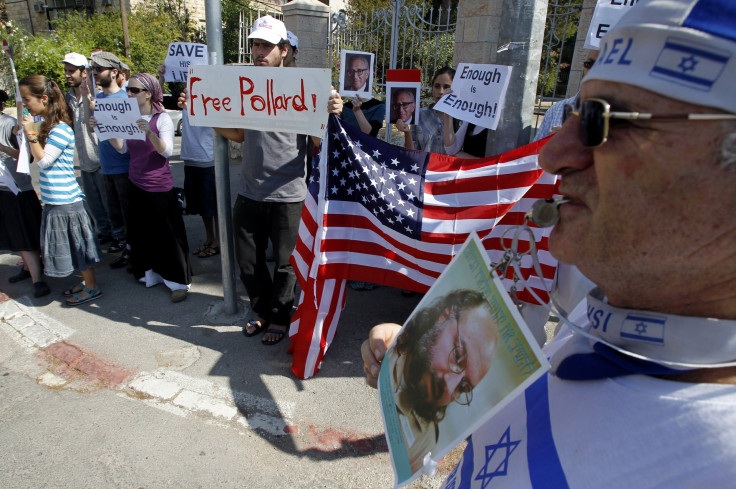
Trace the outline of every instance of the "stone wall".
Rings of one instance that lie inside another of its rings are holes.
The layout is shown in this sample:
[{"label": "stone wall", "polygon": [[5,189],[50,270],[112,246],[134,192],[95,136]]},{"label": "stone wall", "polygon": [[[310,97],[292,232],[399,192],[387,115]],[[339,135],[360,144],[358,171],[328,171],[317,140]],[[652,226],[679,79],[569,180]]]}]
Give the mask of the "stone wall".
[{"label": "stone wall", "polygon": [[329,23],[330,7],[316,0],[294,0],[282,6],[285,26],[299,38],[297,61],[298,67],[327,68],[327,46]]}]

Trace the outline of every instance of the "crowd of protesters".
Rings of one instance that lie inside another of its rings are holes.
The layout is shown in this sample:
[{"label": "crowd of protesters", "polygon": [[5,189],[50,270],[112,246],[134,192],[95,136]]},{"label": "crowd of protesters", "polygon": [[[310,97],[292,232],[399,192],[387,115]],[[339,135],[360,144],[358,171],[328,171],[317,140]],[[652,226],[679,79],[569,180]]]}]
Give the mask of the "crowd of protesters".
[{"label": "crowd of protesters", "polygon": [[[499,487],[729,487],[736,476],[732,455],[735,448],[736,362],[736,269],[735,129],[736,17],[724,0],[652,0],[640,3],[601,40],[603,62],[592,63],[579,94],[550,113],[549,132],[554,134],[540,154],[541,168],[560,177],[560,219],[549,239],[551,252],[562,261],[575,265],[598,286],[587,295],[588,324],[580,332],[570,319],[546,350],[553,368],[474,433],[445,487],[485,487],[492,477]],[[103,296],[95,275],[103,241],[112,243],[108,251],[122,253],[115,266],[129,268],[135,278],[149,286],[165,282],[175,303],[185,299],[191,283],[189,248],[169,165],[173,149],[174,126],[162,107],[162,86],[155,76],[143,73],[121,78],[127,67],[112,53],[100,52],[90,58],[70,52],[63,61],[70,90],[66,98],[55,81],[34,74],[19,80],[20,93],[27,112],[19,122],[4,114],[0,120],[0,157],[4,168],[0,190],[0,248],[20,253],[25,265],[10,281],[32,280],[36,298],[51,292],[41,276],[66,277],[79,270],[83,281],[65,291],[66,304],[75,307]],[[286,336],[294,299],[295,275],[289,263],[305,197],[310,140],[301,134],[214,127],[224,138],[243,143],[242,173],[233,215],[237,264],[255,316],[242,327],[246,337],[262,333],[262,343],[273,346]],[[482,299],[462,293],[463,308],[444,301],[428,312],[429,326],[449,322],[456,327],[437,332],[423,352],[433,370],[399,389],[418,391],[421,405],[407,398],[400,408],[412,421],[422,445],[436,442],[438,424],[449,404],[470,405],[474,385],[484,376],[496,348],[497,335],[481,338],[472,315],[483,315]],[[396,123],[406,147],[468,157],[484,156],[488,130],[458,123],[429,107],[421,110],[420,125],[411,128],[409,116]],[[212,218],[211,147],[203,143],[213,131],[190,127],[185,117],[184,132],[194,140],[182,147],[182,157],[191,167],[189,192],[198,202],[208,238],[194,253],[201,257],[215,256],[219,241],[207,220]],[[84,87],[88,69],[93,71],[101,90],[96,97],[134,97],[142,115],[137,123],[147,139],[95,141],[94,86]],[[255,66],[280,67],[296,64],[298,41],[280,21],[267,16],[257,20],[250,37]],[[382,361],[401,326],[384,323],[372,329],[361,350],[368,384],[376,386]],[[386,113],[357,81],[352,83],[368,94],[354,98],[342,118],[367,133],[376,134]],[[41,206],[27,174],[18,171],[15,131],[22,131],[40,175]],[[448,90],[455,72],[442,68],[431,81],[435,103]],[[343,100],[334,92],[326,107],[331,114],[342,113]],[[75,150],[80,163],[84,193],[73,170]],[[265,262],[270,241],[276,258],[273,272]],[[357,76],[369,69],[363,58],[350,69]],[[416,342],[397,345],[404,356]],[[490,459],[503,448],[506,460]],[[629,322],[639,335],[624,334]]]}]

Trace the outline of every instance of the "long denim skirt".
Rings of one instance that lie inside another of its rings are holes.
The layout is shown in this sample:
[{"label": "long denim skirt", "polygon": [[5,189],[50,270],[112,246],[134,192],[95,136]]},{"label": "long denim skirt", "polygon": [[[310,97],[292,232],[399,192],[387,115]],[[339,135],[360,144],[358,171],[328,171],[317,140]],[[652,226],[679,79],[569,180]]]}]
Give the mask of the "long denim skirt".
[{"label": "long denim skirt", "polygon": [[71,204],[55,205],[45,204],[42,215],[41,238],[41,248],[45,275],[52,277],[65,277],[71,275],[75,269],[85,270],[101,260],[100,246],[89,211],[84,201],[79,201]]}]

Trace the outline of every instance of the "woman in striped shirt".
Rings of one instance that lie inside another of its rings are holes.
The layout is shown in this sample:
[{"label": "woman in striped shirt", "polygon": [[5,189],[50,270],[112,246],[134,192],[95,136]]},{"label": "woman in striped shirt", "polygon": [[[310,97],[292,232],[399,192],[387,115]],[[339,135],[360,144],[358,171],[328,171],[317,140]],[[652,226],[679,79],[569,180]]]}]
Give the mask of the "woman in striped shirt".
[{"label": "woman in striped shirt", "polygon": [[[74,135],[71,125],[71,115],[62,93],[56,83],[42,75],[29,75],[18,82],[23,103],[30,114],[24,115],[22,123],[29,145],[30,153],[40,170],[39,186],[44,207],[42,215],[41,236],[42,256],[45,274],[51,277],[65,277],[71,275],[76,268],[80,270],[83,281],[65,292],[67,306],[75,306],[99,298],[102,294],[96,282],[93,265],[100,261],[100,249],[90,214],[84,203],[84,196],[77,182],[74,171]],[[38,127],[32,116],[42,116],[43,120]]]}]

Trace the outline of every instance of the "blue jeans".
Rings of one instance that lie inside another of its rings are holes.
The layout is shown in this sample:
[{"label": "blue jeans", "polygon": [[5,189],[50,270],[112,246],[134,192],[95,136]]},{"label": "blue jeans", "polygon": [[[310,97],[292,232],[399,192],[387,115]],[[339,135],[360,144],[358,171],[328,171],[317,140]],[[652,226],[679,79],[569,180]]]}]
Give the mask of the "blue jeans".
[{"label": "blue jeans", "polygon": [[97,231],[101,236],[112,236],[112,226],[108,215],[107,204],[107,198],[104,179],[100,169],[92,172],[84,171],[81,172],[82,187],[86,197],[86,201],[92,214]]},{"label": "blue jeans", "polygon": [[114,239],[119,240],[125,239],[128,213],[128,191],[131,184],[127,173],[120,174],[104,175],[104,179],[107,197],[109,217],[112,225],[112,234]]}]

